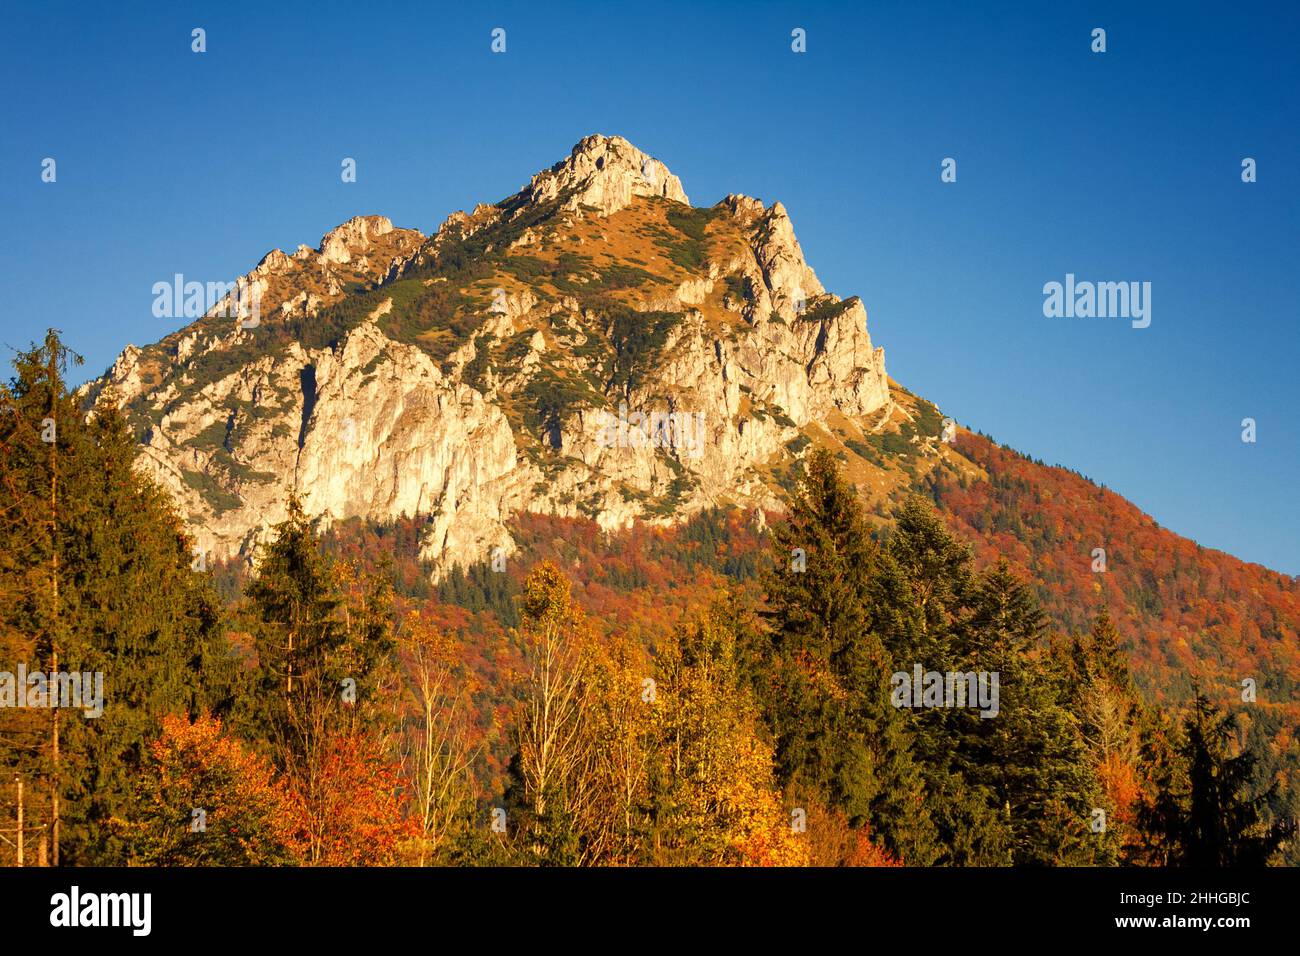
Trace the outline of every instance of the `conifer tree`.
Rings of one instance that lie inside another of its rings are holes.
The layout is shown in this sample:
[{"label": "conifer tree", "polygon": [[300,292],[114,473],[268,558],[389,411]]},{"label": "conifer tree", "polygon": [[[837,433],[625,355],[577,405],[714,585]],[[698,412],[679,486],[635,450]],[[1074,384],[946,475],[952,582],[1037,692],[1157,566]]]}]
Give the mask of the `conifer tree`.
[{"label": "conifer tree", "polygon": [[1000,702],[997,716],[987,720],[967,710],[968,737],[959,743],[960,765],[968,778],[977,774],[989,784],[1010,825],[1014,864],[1081,864],[1113,861],[1113,841],[1091,831],[1092,810],[1101,806],[1100,791],[1071,710],[1071,688],[1061,660],[1053,657],[1042,638],[1045,618],[1028,587],[1012,575],[1004,562],[979,577],[974,589],[971,612],[957,644],[961,669],[998,673]]},{"label": "conifer tree", "polygon": [[971,551],[955,539],[929,504],[915,495],[902,506],[888,544],[873,596],[873,624],[904,671],[917,664],[927,672],[985,675],[999,679],[996,714],[968,705],[911,709],[913,746],[931,795],[930,807],[942,849],[938,862],[979,865],[1105,862],[1111,858],[1113,841],[1093,839],[1091,810],[1099,804],[1096,778],[1085,758],[1071,706],[1069,683],[1043,639],[1045,618],[1032,593],[1003,563],[978,576],[971,570]]},{"label": "conifer tree", "polygon": [[1183,756],[1186,748],[1184,731],[1180,721],[1167,712],[1152,710],[1142,727],[1140,753],[1143,778],[1135,819],[1135,836],[1132,848],[1126,852],[1125,860],[1136,864],[1161,867],[1177,865],[1183,856],[1189,786],[1187,762]]},{"label": "conifer tree", "polygon": [[912,759],[905,717],[890,704],[889,681],[895,667],[871,624],[868,602],[879,558],[857,496],[841,475],[829,451],[813,450],[806,463],[806,475],[786,521],[772,527],[773,561],[765,579],[767,593],[765,667],[761,696],[775,741],[779,780],[793,799],[804,795],[843,810],[853,826],[867,825],[889,851],[911,865],[927,865],[935,854],[933,826],[928,817],[922,777]]},{"label": "conifer tree", "polygon": [[918,495],[909,496],[895,517],[880,572],[876,575],[873,599],[873,625],[896,660],[923,661],[937,669],[943,669],[952,631],[959,626],[968,604],[972,578],[972,551],[950,533],[929,503]]},{"label": "conifer tree", "polygon": [[[164,715],[222,706],[228,699],[232,666],[220,627],[218,604],[207,575],[194,572],[189,540],[160,489],[134,470],[135,444],[108,394],[87,415],[65,381],[68,368],[79,360],[51,329],[44,343],[16,356],[14,378],[0,393],[0,487],[0,630],[32,671],[102,673],[105,710],[95,719],[61,707],[42,712],[6,712],[5,722],[15,721],[13,766],[40,784],[27,792],[45,794],[51,862],[120,863],[126,859],[125,835],[135,811],[132,783]],[[47,722],[42,734],[31,733],[35,719]]]},{"label": "conifer tree", "polygon": [[1277,787],[1276,780],[1261,790],[1254,783],[1256,758],[1250,750],[1235,747],[1236,716],[1217,709],[1204,694],[1198,692],[1185,722],[1186,736],[1184,755],[1187,761],[1189,787],[1180,863],[1191,866],[1210,867],[1264,866],[1286,836],[1284,828],[1264,825],[1265,810]]},{"label": "conifer tree", "polygon": [[[955,539],[925,499],[912,495],[898,512],[873,585],[871,602],[873,627],[881,634],[898,670],[910,674],[917,664],[925,671],[961,670],[977,655],[964,636],[974,597],[970,550]],[[1012,834],[1004,803],[994,794],[993,781],[969,752],[971,742],[988,729],[979,727],[982,718],[967,708],[914,708],[903,712],[909,719],[913,751],[929,794],[928,807],[937,832],[935,863],[950,865],[1006,865],[1012,862]]]},{"label": "conifer tree", "polygon": [[275,539],[263,550],[256,577],[246,590],[257,662],[252,681],[255,691],[243,699],[240,714],[252,737],[268,746],[278,769],[287,776],[290,788],[303,807],[309,861],[320,862],[330,851],[331,829],[339,824],[338,816],[329,809],[338,803],[337,787],[348,782],[330,769],[337,766],[342,746],[366,748],[364,758],[382,765],[384,745],[373,733],[384,711],[379,702],[390,686],[393,649],[391,591],[382,580],[357,580],[346,566],[335,566],[321,552],[313,529],[298,500],[290,498],[287,519],[275,527]]}]

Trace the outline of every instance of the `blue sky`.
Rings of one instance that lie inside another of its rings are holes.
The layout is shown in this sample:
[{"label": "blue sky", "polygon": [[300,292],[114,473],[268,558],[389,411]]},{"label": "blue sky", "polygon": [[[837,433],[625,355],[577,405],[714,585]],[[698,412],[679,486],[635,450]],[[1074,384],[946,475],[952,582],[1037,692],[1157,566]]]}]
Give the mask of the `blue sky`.
[{"label": "blue sky", "polygon": [[[151,285],[178,272],[201,279],[234,279],[274,246],[292,250],[354,215],[377,213],[429,233],[452,211],[509,195],[589,132],[619,133],[667,163],[699,206],[735,191],[786,204],[810,262],[830,291],[862,297],[892,375],[960,421],[1038,458],[1067,465],[1124,494],[1166,526],[1199,542],[1293,574],[1300,573],[1297,279],[1300,263],[1299,11],[1295,5],[1093,4],[610,4],[479,4],[115,4],[89,13],[72,5],[6,3],[0,46],[0,201],[5,213],[0,245],[7,299],[0,343],[19,347],[56,325],[87,359],[86,376],[102,371],[126,343],[154,342],[176,323],[153,317]],[[1139,331],[1122,319],[1044,318],[1042,286],[1065,277],[1152,283],[1152,325]],[[492,28],[506,28],[507,53],[489,52]],[[1257,159],[1258,183],[1241,183],[1242,158]],[[957,159],[957,183],[939,182],[943,158]],[[1107,29],[1107,53],[1090,52],[1092,28]],[[40,182],[42,158],[57,159],[57,183]],[[342,158],[357,159],[357,183],[340,182]],[[1241,442],[1242,418],[1257,419],[1258,442]],[[207,30],[207,53],[191,53],[192,28]],[[807,53],[790,51],[793,28],[807,30]]]}]

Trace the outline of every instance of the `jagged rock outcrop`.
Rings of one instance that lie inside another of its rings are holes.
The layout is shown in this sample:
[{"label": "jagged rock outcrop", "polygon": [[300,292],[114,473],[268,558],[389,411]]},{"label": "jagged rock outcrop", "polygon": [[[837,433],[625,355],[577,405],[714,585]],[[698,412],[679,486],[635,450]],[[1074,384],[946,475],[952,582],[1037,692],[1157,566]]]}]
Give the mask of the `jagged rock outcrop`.
[{"label": "jagged rock outcrop", "polygon": [[862,302],[828,295],[805,260],[785,207],[734,194],[710,209],[691,208],[677,176],[621,137],[591,136],[511,198],[450,216],[431,238],[377,216],[356,217],[326,234],[316,250],[271,251],[245,279],[262,285],[262,322],[249,327],[215,313],[149,347],[128,347],[109,372],[87,390],[91,401],[111,390],[141,431],[140,464],[173,495],[200,544],[220,556],[253,555],[293,493],[322,522],[419,516],[427,521],[422,549],[437,573],[513,549],[508,519],[523,511],[593,517],[608,529],[640,520],[673,521],[718,503],[773,509],[788,492],[790,463],[833,415],[849,422],[888,413],[892,402],[882,351],[871,343]]},{"label": "jagged rock outcrop", "polygon": [[607,137],[594,135],[585,138],[574,147],[569,157],[549,169],[535,175],[525,191],[528,203],[535,205],[564,197],[566,209],[577,210],[585,206],[597,209],[602,216],[609,216],[629,205],[634,197],[657,196],[685,204],[690,204],[680,181],[662,162],[644,153],[621,136]]}]

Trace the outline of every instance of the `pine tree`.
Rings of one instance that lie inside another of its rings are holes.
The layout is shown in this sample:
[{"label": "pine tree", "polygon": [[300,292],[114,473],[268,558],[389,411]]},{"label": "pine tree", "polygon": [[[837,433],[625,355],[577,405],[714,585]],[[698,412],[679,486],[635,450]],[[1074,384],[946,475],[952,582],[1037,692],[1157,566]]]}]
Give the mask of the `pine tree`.
[{"label": "pine tree", "polygon": [[1222,713],[1199,691],[1185,723],[1186,737],[1184,756],[1188,765],[1188,805],[1179,863],[1192,866],[1211,867],[1263,866],[1287,835],[1281,827],[1266,827],[1263,822],[1265,809],[1278,786],[1275,781],[1261,791],[1254,784],[1256,757],[1247,749],[1234,750],[1236,719],[1232,713]]},{"label": "pine tree", "polygon": [[1086,758],[1071,707],[1070,682],[1044,640],[1045,617],[1031,591],[1001,563],[980,576],[971,571],[971,551],[954,538],[926,500],[913,496],[900,511],[874,586],[872,623],[903,670],[919,665],[927,672],[988,675],[999,679],[996,715],[971,706],[911,709],[912,747],[923,772],[942,851],[936,861],[959,865],[1043,864],[1108,862],[1113,856],[1113,842],[1091,834],[1092,809],[1101,803],[1096,779]]},{"label": "pine tree", "polygon": [[1014,864],[1081,864],[1113,861],[1113,841],[1091,831],[1092,810],[1101,806],[1101,794],[1070,707],[1072,690],[1062,661],[1052,656],[1042,638],[1045,618],[1031,592],[1002,562],[977,579],[970,612],[957,645],[961,669],[998,673],[1000,702],[998,716],[986,720],[967,710],[968,735],[959,743],[959,765],[968,778],[978,774],[992,789],[997,806],[1004,808],[1012,836],[1012,857]]},{"label": "pine tree", "polygon": [[[874,582],[871,601],[873,628],[880,633],[899,670],[910,673],[918,663],[924,671],[962,670],[978,655],[964,634],[975,594],[969,549],[954,538],[926,500],[912,495],[900,509]],[[990,728],[973,710],[964,708],[912,709],[903,712],[909,717],[912,748],[925,783],[929,811],[937,831],[935,863],[950,865],[1006,865],[1012,862],[1012,830],[1004,802],[994,793],[992,777],[979,766],[980,758],[969,752],[972,742]]]},{"label": "pine tree", "polygon": [[970,598],[972,552],[950,533],[929,503],[918,495],[909,496],[896,516],[873,593],[873,625],[896,660],[921,661],[936,669],[944,669],[952,630],[959,625]]},{"label": "pine tree", "polygon": [[1140,759],[1143,770],[1143,784],[1136,813],[1134,845],[1126,852],[1125,860],[1136,864],[1161,867],[1177,865],[1182,857],[1189,790],[1188,765],[1183,756],[1185,749],[1185,735],[1179,722],[1166,712],[1153,710],[1143,725],[1140,740]]},{"label": "pine tree", "polygon": [[844,481],[831,454],[820,449],[809,454],[806,475],[786,521],[772,527],[773,562],[765,577],[767,596],[767,645],[759,655],[764,661],[760,694],[775,741],[779,780],[792,798],[804,796],[843,810],[853,826],[867,825],[888,850],[913,866],[929,864],[936,851],[921,775],[912,759],[905,717],[890,704],[889,681],[895,667],[870,622],[868,603],[879,558],[856,494]]},{"label": "pine tree", "polygon": [[258,664],[251,680],[256,691],[241,700],[240,717],[250,736],[267,746],[296,799],[301,803],[311,863],[326,859],[340,819],[331,809],[339,802],[337,788],[349,781],[330,770],[340,762],[340,747],[363,748],[368,752],[357,757],[382,766],[384,746],[373,733],[383,716],[382,698],[393,688],[391,665],[393,651],[391,590],[381,579],[359,580],[346,565],[334,565],[322,553],[310,522],[296,499],[290,498],[287,519],[275,527],[275,537],[262,553],[256,576],[247,589],[247,614],[250,618]]},{"label": "pine tree", "polygon": [[[51,330],[43,345],[16,356],[16,376],[0,395],[0,443],[6,451],[0,467],[4,498],[0,514],[0,586],[2,633],[32,635],[21,657],[31,670],[102,673],[105,711],[94,719],[61,707],[39,715],[46,723],[44,738],[19,733],[21,773],[38,777],[50,808],[45,820],[51,839],[51,862],[124,863],[129,822],[135,813],[133,782],[164,716],[226,705],[234,669],[222,633],[217,599],[207,575],[194,572],[189,540],[162,491],[133,469],[136,447],[109,394],[86,416],[65,382],[66,371],[77,359]],[[35,714],[15,715],[28,731]]]},{"label": "pine tree", "polygon": [[[7,643],[15,644],[28,668],[52,674],[86,657],[65,608],[70,570],[66,557],[68,531],[79,525],[79,513],[86,501],[68,490],[69,480],[89,457],[77,407],[65,384],[69,367],[81,364],[81,358],[63,345],[54,329],[48,331],[43,344],[18,353],[13,362],[16,375],[3,393],[4,414],[0,418],[0,441],[4,446],[3,511]],[[15,770],[40,787],[28,786],[29,800],[40,793],[49,810],[46,818],[53,864],[62,861],[65,791],[77,788],[75,769],[68,767],[63,747],[64,715],[56,708],[47,711],[20,712],[8,721],[17,751],[11,753]]]},{"label": "pine tree", "polygon": [[1128,657],[1123,647],[1123,641],[1110,616],[1108,607],[1102,606],[1088,634],[1082,638],[1077,638],[1072,642],[1071,651],[1075,673],[1081,678],[1104,681],[1122,693],[1136,698]]}]

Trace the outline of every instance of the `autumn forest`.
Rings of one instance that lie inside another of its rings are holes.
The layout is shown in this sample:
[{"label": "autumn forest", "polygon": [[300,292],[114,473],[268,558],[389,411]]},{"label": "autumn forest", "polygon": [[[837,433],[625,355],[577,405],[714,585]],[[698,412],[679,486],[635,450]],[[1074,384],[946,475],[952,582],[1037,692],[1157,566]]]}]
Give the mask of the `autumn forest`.
[{"label": "autumn forest", "polygon": [[[787,514],[710,509],[679,525],[608,534],[589,521],[523,515],[515,524],[520,550],[500,566],[484,557],[434,582],[417,558],[418,520],[315,527],[295,500],[254,563],[206,563],[163,493],[133,469],[134,439],[121,413],[103,399],[91,416],[66,381],[76,358],[54,333],[18,357],[0,399],[0,670],[30,676],[0,693],[0,857],[6,865],[563,866],[1251,866],[1295,862],[1295,713],[1285,705],[1298,665],[1272,649],[1297,612],[1295,581],[1196,549],[1171,548],[1163,532],[1078,475],[1033,463],[979,435],[963,436],[962,452],[989,472],[986,483],[933,477],[884,514],[864,506],[832,452],[809,450]],[[1151,553],[1144,565],[1119,563],[1106,581],[1059,571],[1081,523],[1105,523],[1107,536]],[[900,706],[899,685],[920,672],[996,675],[996,713],[917,694]],[[103,714],[55,705],[58,673],[103,674]],[[1258,701],[1239,692],[1263,652],[1271,654]],[[1217,637],[1212,653],[1195,642],[1209,627]],[[1191,634],[1173,645],[1156,634]]]}]

